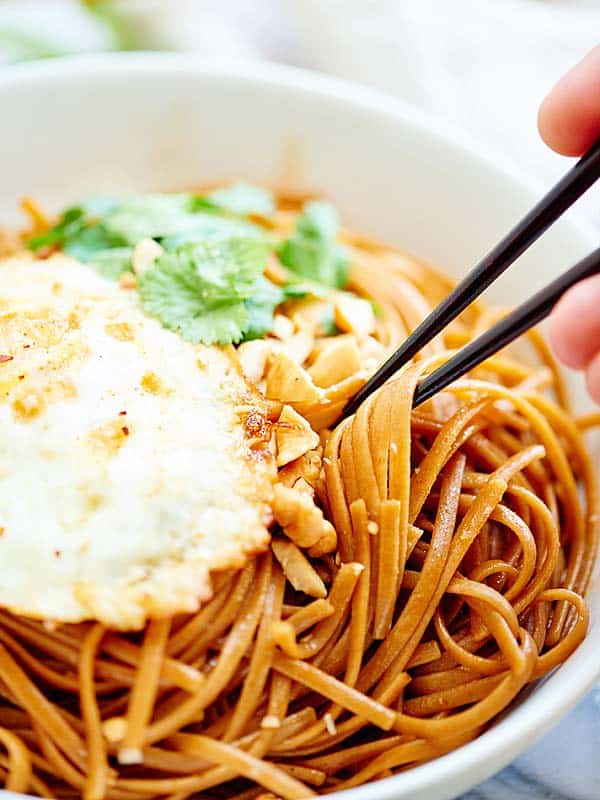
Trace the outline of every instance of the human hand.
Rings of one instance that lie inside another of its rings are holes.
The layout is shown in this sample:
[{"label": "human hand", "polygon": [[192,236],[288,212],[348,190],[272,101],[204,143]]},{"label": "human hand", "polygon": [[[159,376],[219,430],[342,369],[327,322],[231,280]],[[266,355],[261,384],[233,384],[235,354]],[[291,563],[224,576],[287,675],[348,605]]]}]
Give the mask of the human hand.
[{"label": "human hand", "polygon": [[[540,106],[538,124],[541,136],[550,147],[561,154],[575,156],[583,154],[600,136],[600,46],[598,46],[564,76],[555,86]],[[550,324],[550,334],[552,345],[559,359],[569,367],[585,371],[589,393],[596,402],[600,403],[600,276],[594,276],[576,285],[563,296],[552,313]]]}]

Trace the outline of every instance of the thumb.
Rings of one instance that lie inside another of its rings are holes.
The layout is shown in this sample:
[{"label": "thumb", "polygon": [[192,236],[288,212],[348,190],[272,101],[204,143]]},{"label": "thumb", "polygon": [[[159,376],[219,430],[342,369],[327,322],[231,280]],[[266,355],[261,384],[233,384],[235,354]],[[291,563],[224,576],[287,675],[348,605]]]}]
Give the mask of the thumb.
[{"label": "thumb", "polygon": [[573,156],[583,154],[596,140],[600,135],[600,46],[597,46],[566,74],[559,81],[544,100],[539,110],[538,125],[541,136],[550,147],[560,153]]},{"label": "thumb", "polygon": [[566,365],[575,369],[585,369],[588,386],[591,396],[600,403],[600,275],[585,280],[570,289],[559,302],[552,313],[550,323],[550,336],[553,347],[557,355]]}]

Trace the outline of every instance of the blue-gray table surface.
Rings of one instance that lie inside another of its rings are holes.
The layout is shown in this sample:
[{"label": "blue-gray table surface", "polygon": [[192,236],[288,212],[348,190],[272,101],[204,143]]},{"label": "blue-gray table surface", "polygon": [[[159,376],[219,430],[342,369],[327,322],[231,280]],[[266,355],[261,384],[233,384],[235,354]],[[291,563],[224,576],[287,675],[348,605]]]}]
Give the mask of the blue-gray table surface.
[{"label": "blue-gray table surface", "polygon": [[523,755],[496,776],[464,795],[459,800],[600,800],[600,683],[561,723]]}]

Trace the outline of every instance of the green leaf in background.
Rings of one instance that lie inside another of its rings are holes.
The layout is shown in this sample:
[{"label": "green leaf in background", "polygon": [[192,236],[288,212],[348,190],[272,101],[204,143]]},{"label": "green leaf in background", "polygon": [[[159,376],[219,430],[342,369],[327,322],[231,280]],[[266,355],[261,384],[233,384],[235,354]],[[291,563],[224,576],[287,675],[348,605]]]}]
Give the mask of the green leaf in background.
[{"label": "green leaf in background", "polygon": [[71,207],[63,213],[58,223],[52,228],[38,235],[31,237],[27,243],[28,248],[35,252],[49,246],[58,246],[63,247],[70,239],[78,236],[85,229],[86,223],[83,209],[80,207]]},{"label": "green leaf in background", "polygon": [[108,214],[117,210],[122,204],[123,200],[119,197],[108,195],[91,195],[86,198],[79,206],[88,216],[96,220],[100,220]]},{"label": "green leaf in background", "polygon": [[244,216],[250,214],[269,216],[275,211],[275,204],[272,194],[265,189],[243,182],[239,182],[227,187],[210,192],[206,197],[214,206],[237,215]]},{"label": "green leaf in background", "polygon": [[278,254],[282,263],[291,270],[308,279],[331,287],[342,288],[346,285],[348,274],[348,260],[343,250],[335,241],[339,230],[339,220],[334,208],[329,204],[321,202],[313,202],[307,204],[297,221],[295,230],[291,237],[281,243],[278,249]]},{"label": "green leaf in background", "polygon": [[[51,58],[77,53],[111,50],[143,50],[156,49],[145,34],[144,26],[139,26],[139,18],[129,4],[112,0],[81,0],[77,3],[67,4],[53,14],[64,18],[63,26],[55,25],[46,33],[43,23],[35,26],[27,23],[26,12],[15,15],[15,22],[9,22],[0,28],[0,64]],[[71,19],[75,22],[74,31],[69,28]],[[9,9],[8,20],[13,18]],[[83,9],[85,16],[80,11],[78,5]],[[44,12],[40,19],[47,18]],[[22,3],[11,3],[16,6]]]},{"label": "green leaf in background", "polygon": [[110,233],[133,245],[145,238],[158,238],[165,249],[174,249],[183,243],[235,236],[253,234],[257,237],[265,235],[261,229],[245,221],[226,218],[216,214],[197,202],[198,198],[189,194],[135,196],[123,199],[119,207],[109,212],[104,219],[104,224]]},{"label": "green leaf in background", "polygon": [[129,247],[121,247],[101,250],[93,254],[90,263],[103,277],[113,280],[118,280],[120,275],[125,272],[133,272],[132,259],[133,249]]},{"label": "green leaf in background", "polygon": [[167,250],[174,250],[184,244],[191,244],[206,241],[215,241],[229,238],[233,236],[247,236],[257,239],[268,240],[264,231],[258,227],[244,221],[226,218],[209,212],[195,214],[194,224],[187,229],[164,237],[158,237],[162,246]]},{"label": "green leaf in background", "polygon": [[178,251],[162,255],[152,268],[138,276],[138,287],[143,308],[151,316],[158,318],[165,327],[178,331],[188,341],[207,344],[225,344],[240,341],[249,325],[249,312],[245,301],[253,295],[262,276],[268,252],[267,244],[259,240],[235,238],[218,242],[206,242],[182,246]]},{"label": "green leaf in background", "polygon": [[139,36],[138,26],[134,25],[135,15],[132,20],[127,14],[127,5],[109,0],[81,0],[81,4],[87,11],[104,25],[111,35],[113,49],[121,51],[151,49]]},{"label": "green leaf in background", "polygon": [[297,232],[306,237],[320,240],[335,239],[339,231],[340,225],[338,214],[333,206],[329,203],[318,201],[307,203],[303,210],[303,214],[298,219],[296,225]]},{"label": "green leaf in background", "polygon": [[[78,205],[67,209],[54,227],[29,241],[28,246],[35,251],[48,246],[59,247],[74,257],[86,262],[93,261],[96,253],[114,248],[132,247],[145,238],[159,239],[166,250],[173,250],[187,242],[198,242],[242,236],[268,240],[262,229],[243,220],[226,218],[213,211],[202,210],[204,206],[197,202],[198,198],[190,194],[174,194],[170,195],[146,195],[121,198],[108,196],[91,196]],[[102,260],[105,265],[107,256],[103,255]]]},{"label": "green leaf in background", "polygon": [[63,247],[64,251],[73,257],[84,262],[89,262],[94,260],[97,254],[115,248],[119,249],[123,247],[123,241],[120,239],[109,234],[101,223],[96,223],[86,228],[79,233],[70,237],[64,242]]},{"label": "green leaf in background", "polygon": [[160,238],[190,232],[198,223],[197,215],[190,210],[191,196],[187,194],[150,194],[122,198],[120,204],[106,214],[103,221],[107,229],[113,234],[121,238],[129,244],[134,245],[145,238]]},{"label": "green leaf in background", "polygon": [[65,55],[66,51],[56,43],[45,38],[16,28],[0,28],[0,63],[7,63],[50,58]]},{"label": "green leaf in background", "polygon": [[62,248],[64,252],[83,262],[91,262],[106,277],[117,279],[121,271],[131,270],[131,248],[123,248],[123,240],[107,231],[102,223],[89,218],[86,213],[90,210],[97,211],[100,207],[99,202],[96,201],[67,209],[53,228],[29,240],[28,247],[35,252],[49,246]]}]

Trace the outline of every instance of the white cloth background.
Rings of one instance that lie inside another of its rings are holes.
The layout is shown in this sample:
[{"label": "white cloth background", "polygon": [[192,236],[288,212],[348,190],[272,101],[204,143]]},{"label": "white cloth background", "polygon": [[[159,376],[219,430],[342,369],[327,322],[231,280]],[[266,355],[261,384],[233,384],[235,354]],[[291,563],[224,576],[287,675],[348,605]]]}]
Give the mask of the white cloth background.
[{"label": "white cloth background", "polygon": [[[523,169],[548,184],[564,170],[569,162],[549,152],[537,135],[536,116],[540,100],[563,72],[600,41],[600,0],[217,0],[107,0],[134,31],[138,47],[195,51],[205,56],[228,59],[266,58],[330,72],[390,92],[467,130],[473,136],[509,156]],[[76,0],[0,0],[0,30],[5,23],[54,36],[67,50],[105,49],[109,42],[100,25],[86,16]],[[583,211],[600,227],[600,190],[582,202]]]}]

